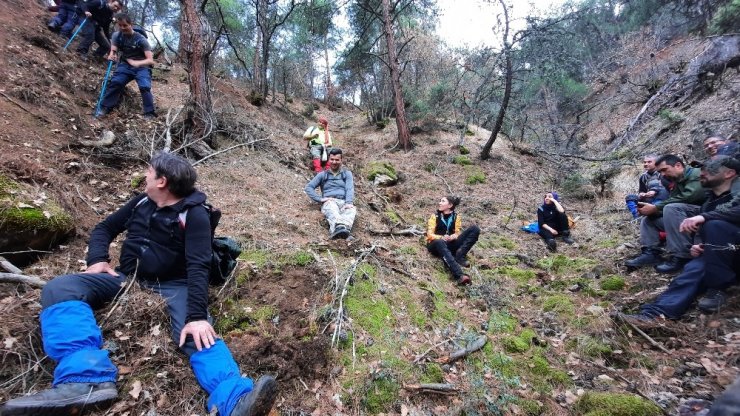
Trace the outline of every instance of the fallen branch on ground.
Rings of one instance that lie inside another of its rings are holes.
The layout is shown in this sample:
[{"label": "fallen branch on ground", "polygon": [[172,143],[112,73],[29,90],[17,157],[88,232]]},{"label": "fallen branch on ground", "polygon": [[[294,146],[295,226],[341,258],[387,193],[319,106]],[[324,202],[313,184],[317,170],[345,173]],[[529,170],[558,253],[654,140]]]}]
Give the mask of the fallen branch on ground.
[{"label": "fallen branch on ground", "polygon": [[344,299],[347,294],[349,283],[359,265],[364,261],[366,257],[375,252],[377,245],[372,245],[372,246],[362,251],[358,257],[353,261],[349,268],[345,269],[341,275],[335,276],[335,285],[334,294],[335,298],[333,303],[337,303],[336,311],[334,330],[332,337],[332,346],[337,346],[338,343],[342,325],[345,319],[344,306]]},{"label": "fallen branch on ground", "polygon": [[411,236],[416,237],[425,235],[426,234],[415,226],[410,227],[402,230],[392,230],[394,229],[386,230],[369,230],[370,233],[374,235],[389,236]]},{"label": "fallen branch on ground", "polygon": [[429,393],[447,395],[451,395],[456,394],[460,392],[460,390],[452,384],[434,383],[426,383],[422,384],[414,384],[402,385],[405,390],[413,391],[421,393]]},{"label": "fallen branch on ground", "polygon": [[443,357],[435,361],[441,364],[448,364],[458,360],[465,357],[470,354],[483,348],[487,342],[488,338],[486,335],[482,335],[466,347],[453,352],[447,357]]},{"label": "fallen branch on ground", "polygon": [[4,257],[0,256],[0,266],[1,266],[7,271],[11,273],[18,274],[23,274],[22,270],[21,270],[14,265],[6,259]]},{"label": "fallen branch on ground", "polygon": [[451,337],[446,339],[432,346],[423,353],[419,355],[414,359],[413,364],[417,364],[418,363],[424,358],[434,349],[439,346],[448,342],[452,341]]},{"label": "fallen branch on ground", "polygon": [[46,117],[36,114],[21,104],[16,101],[12,98],[3,92],[0,92],[0,94],[4,97],[9,101],[17,106],[26,112],[43,121],[50,123],[50,122]]},{"label": "fallen branch on ground", "polygon": [[33,287],[42,288],[47,282],[43,280],[36,276],[30,276],[21,274],[11,273],[0,273],[0,283],[24,283],[29,285]]},{"label": "fallen branch on ground", "polygon": [[620,322],[624,322],[629,326],[637,333],[645,339],[653,346],[659,349],[667,354],[671,354],[669,350],[668,350],[661,344],[656,341],[635,325],[625,320],[621,320]]}]

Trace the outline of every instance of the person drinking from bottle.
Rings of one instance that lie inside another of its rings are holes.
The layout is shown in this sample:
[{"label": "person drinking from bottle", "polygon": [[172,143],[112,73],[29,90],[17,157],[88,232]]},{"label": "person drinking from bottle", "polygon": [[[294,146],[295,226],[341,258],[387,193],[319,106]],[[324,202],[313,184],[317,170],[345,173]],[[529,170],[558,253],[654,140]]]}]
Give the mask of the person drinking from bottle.
[{"label": "person drinking from bottle", "polygon": [[119,13],[115,16],[119,31],[112,36],[112,47],[107,59],[112,62],[117,60],[118,64],[99,107],[95,113],[95,117],[100,117],[107,114],[118,105],[121,93],[130,81],[136,80],[142,99],[144,117],[151,119],[156,117],[153,96],[151,89],[151,68],[154,63],[153,55],[150,45],[145,37],[133,29],[131,18],[125,13]]}]

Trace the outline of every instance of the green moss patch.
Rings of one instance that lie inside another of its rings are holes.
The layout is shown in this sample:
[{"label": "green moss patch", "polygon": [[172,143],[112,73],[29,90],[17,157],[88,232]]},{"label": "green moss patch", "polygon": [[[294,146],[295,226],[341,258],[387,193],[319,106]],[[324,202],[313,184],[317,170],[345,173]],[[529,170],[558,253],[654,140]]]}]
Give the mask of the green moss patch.
[{"label": "green moss patch", "polygon": [[464,155],[460,155],[453,157],[452,162],[454,164],[455,164],[463,166],[468,166],[473,164],[473,163],[469,157],[470,156]]},{"label": "green moss patch", "polygon": [[609,291],[618,291],[624,289],[625,285],[625,280],[621,277],[612,275],[601,279],[600,285],[601,289]]},{"label": "green moss patch", "polygon": [[370,414],[376,414],[390,411],[393,404],[398,398],[399,387],[398,383],[390,379],[384,377],[373,380],[368,386],[365,397],[362,401],[363,408]]},{"label": "green moss patch", "polygon": [[480,167],[474,166],[466,166],[466,170],[467,176],[465,182],[466,184],[471,185],[480,184],[485,183],[486,179],[486,175]]},{"label": "green moss patch", "polygon": [[356,281],[350,289],[346,299],[346,306],[350,317],[356,325],[362,328],[375,338],[381,338],[383,334],[393,328],[396,322],[390,305],[383,296],[377,292],[375,284],[369,279]]},{"label": "green moss patch", "polygon": [[552,295],[544,298],[542,305],[543,310],[547,312],[551,311],[563,315],[572,315],[574,312],[574,305],[570,298],[565,295]]},{"label": "green moss patch", "polygon": [[268,262],[270,254],[267,250],[244,250],[241,254],[239,258],[244,261],[250,263],[254,264],[256,267],[261,268],[265,266]]},{"label": "green moss patch", "polygon": [[533,272],[535,271],[522,269],[514,266],[502,266],[494,269],[494,273],[505,276],[514,280],[520,283],[526,283],[535,278],[537,273]]},{"label": "green moss patch", "polygon": [[306,266],[315,262],[315,258],[311,253],[304,251],[298,251],[287,256],[283,259],[285,264],[302,267]]},{"label": "green moss patch", "polygon": [[496,334],[509,333],[513,332],[516,327],[517,322],[516,319],[506,312],[502,312],[494,311],[490,316],[488,322],[488,328],[489,332]]},{"label": "green moss patch", "polygon": [[486,237],[478,242],[476,246],[483,249],[498,248],[502,248],[506,249],[513,250],[517,247],[516,243],[512,240],[504,236],[495,234]]},{"label": "green moss patch", "polygon": [[511,353],[522,353],[527,351],[530,347],[529,343],[519,337],[515,336],[506,336],[501,339],[501,343],[505,351]]},{"label": "green moss patch", "polygon": [[390,177],[394,181],[398,181],[398,175],[395,168],[390,162],[384,161],[371,161],[367,166],[367,171],[366,178],[371,181],[374,181],[377,176],[384,175]]},{"label": "green moss patch", "polygon": [[442,383],[444,380],[444,373],[442,369],[439,364],[432,362],[425,365],[424,371],[420,379],[420,383]]},{"label": "green moss patch", "polygon": [[222,311],[218,314],[214,314],[217,318],[214,327],[218,333],[225,334],[237,330],[245,330],[254,327],[258,327],[267,323],[280,313],[274,306],[268,305],[256,307],[249,304],[233,301],[227,301]]},{"label": "green moss patch", "polygon": [[584,272],[597,265],[597,261],[591,259],[579,258],[569,258],[562,254],[558,254],[558,255],[546,257],[537,262],[537,266],[556,274],[564,274],[574,272]]},{"label": "green moss patch", "polygon": [[638,396],[629,394],[617,393],[593,392],[588,392],[579,398],[574,407],[574,409],[577,415],[593,416],[597,415],[602,416],[633,416],[637,415],[644,416],[657,416],[662,415],[662,411],[657,405]]},{"label": "green moss patch", "polygon": [[566,344],[566,346],[569,350],[573,350],[583,355],[594,358],[602,358],[612,354],[612,347],[603,341],[591,336],[585,335],[570,339]]}]

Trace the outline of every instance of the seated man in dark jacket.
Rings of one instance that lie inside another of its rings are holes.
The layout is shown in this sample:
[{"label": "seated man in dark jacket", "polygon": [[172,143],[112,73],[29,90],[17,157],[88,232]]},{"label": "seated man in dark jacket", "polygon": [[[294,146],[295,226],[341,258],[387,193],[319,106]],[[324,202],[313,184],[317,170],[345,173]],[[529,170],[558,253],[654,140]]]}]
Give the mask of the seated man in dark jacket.
[{"label": "seated man in dark jacket", "polygon": [[[44,350],[57,364],[52,388],[8,401],[0,410],[3,416],[18,415],[81,414],[84,409],[97,408],[108,405],[117,398],[116,386],[117,370],[103,346],[102,334],[93,314],[94,310],[113,300],[125,285],[128,275],[136,278],[141,286],[158,293],[165,298],[171,319],[172,338],[188,356],[196,378],[209,395],[207,406],[209,413],[215,410],[222,416],[267,415],[276,397],[276,382],[272,376],[263,376],[255,385],[250,378],[241,377],[239,368],[226,345],[214,332],[208,312],[208,278],[212,251],[210,217],[204,204],[207,196],[195,189],[196,172],[187,161],[173,154],[163,153],[154,157],[146,174],[145,194],[135,197],[96,226],[90,237],[86,272],[55,277],[42,289],[40,318]],[[115,269],[110,265],[109,244],[125,230],[127,234],[122,245],[119,264]]]},{"label": "seated man in dark jacket", "polygon": [[686,265],[682,273],[674,278],[667,289],[652,303],[641,306],[639,315],[619,315],[621,319],[637,324],[651,321],[661,316],[671,319],[679,319],[689,307],[698,295],[705,291],[705,296],[698,301],[698,308],[706,312],[717,312],[726,302],[725,289],[735,284],[740,267],[740,251],[731,248],[740,245],[740,203],[734,201],[731,188],[740,171],[740,160],[724,156],[717,156],[702,166],[700,179],[703,187],[709,188],[707,201],[703,205],[698,215],[685,219],[680,226],[680,231],[686,233],[694,233],[698,231],[702,241],[692,246],[691,253],[695,258]]}]

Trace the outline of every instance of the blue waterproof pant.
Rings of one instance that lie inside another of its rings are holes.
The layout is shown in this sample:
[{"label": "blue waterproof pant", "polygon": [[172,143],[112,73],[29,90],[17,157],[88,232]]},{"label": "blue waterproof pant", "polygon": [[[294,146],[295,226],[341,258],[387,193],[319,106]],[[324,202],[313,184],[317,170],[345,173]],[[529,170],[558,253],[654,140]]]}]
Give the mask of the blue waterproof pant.
[{"label": "blue waterproof pant", "polygon": [[69,38],[74,28],[79,22],[80,10],[73,4],[66,3],[62,2],[59,6],[58,12],[49,23],[49,26],[54,26],[60,28],[60,35],[65,38]]},{"label": "blue waterproof pant", "polygon": [[98,44],[98,48],[95,51],[95,55],[102,56],[107,55],[110,50],[110,42],[105,29],[98,24],[95,20],[88,18],[87,21],[80,31],[81,39],[76,52],[86,56],[93,41]]},{"label": "blue waterproof pant", "polygon": [[724,221],[712,220],[702,225],[700,233],[704,242],[704,253],[686,264],[682,272],[672,280],[669,286],[654,302],[641,306],[641,313],[654,317],[662,315],[670,319],[679,319],[691,305],[696,297],[708,289],[725,290],[735,283],[739,269],[740,252],[727,249],[729,244],[740,244],[740,227]]},{"label": "blue waterproof pant", "polygon": [[[49,282],[42,291],[41,300],[43,309],[40,316],[43,342],[46,353],[58,363],[54,375],[54,385],[72,382],[83,382],[96,383],[116,380],[117,369],[110,359],[106,350],[100,350],[103,344],[102,335],[93,315],[93,310],[101,307],[116,297],[126,282],[125,275],[113,276],[106,273],[94,274],[76,274],[59,276]],[[221,416],[228,416],[240,398],[253,389],[252,379],[241,377],[239,369],[225,343],[220,339],[210,348],[197,351],[192,338],[188,338],[181,350],[189,356],[196,379],[209,395],[207,407],[209,411],[216,406]],[[173,341],[179,342],[180,333],[185,324],[187,309],[187,279],[180,279],[160,282],[152,281],[140,281],[141,286],[156,292],[165,298],[171,319]]]},{"label": "blue waterproof pant", "polygon": [[147,67],[142,67],[136,68],[123,61],[118,64],[114,73],[109,83],[101,105],[106,112],[117,106],[119,102],[121,94],[128,83],[133,80],[136,80],[142,99],[143,113],[152,113],[155,111],[154,100],[151,90],[151,69]]}]

